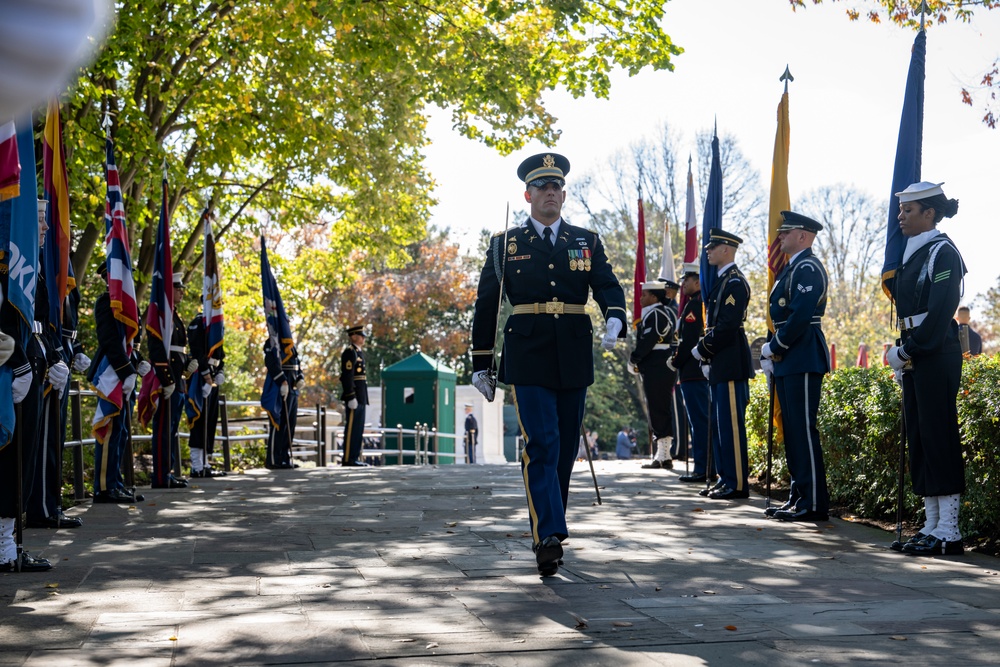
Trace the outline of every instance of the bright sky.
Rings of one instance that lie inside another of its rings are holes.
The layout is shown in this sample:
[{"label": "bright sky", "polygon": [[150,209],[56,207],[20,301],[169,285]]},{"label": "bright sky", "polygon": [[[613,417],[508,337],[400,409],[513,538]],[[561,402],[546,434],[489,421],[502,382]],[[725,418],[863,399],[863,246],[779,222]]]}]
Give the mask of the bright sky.
[{"label": "bright sky", "polygon": [[[867,6],[862,2],[830,2],[793,13],[787,0],[672,0],[666,4],[665,29],[686,52],[675,59],[675,72],[645,70],[635,78],[615,77],[610,100],[579,99],[557,92],[546,97],[546,105],[559,120],[562,137],[553,149],[535,144],[506,158],[451,131],[447,113],[436,114],[429,127],[433,143],[426,151],[428,168],[438,184],[432,224],[452,229],[453,238],[468,250],[477,247],[480,229],[503,230],[506,202],[515,210],[523,210],[523,189],[514,172],[524,156],[550,149],[567,155],[573,167],[566,187],[573,198],[573,173],[600,171],[612,154],[654,135],[665,119],[694,151],[694,133],[711,127],[716,116],[720,133],[730,133],[738,139],[743,153],[760,172],[765,193],[769,183],[782,73],[787,63],[796,80],[789,87],[791,135],[789,179],[792,200],[819,186],[850,183],[881,200],[889,195],[906,74],[915,33],[892,25],[847,21],[846,8]],[[994,204],[1000,181],[1000,130],[991,130],[981,123],[982,110],[960,104],[961,87],[976,84],[1000,52],[1000,11],[980,12],[972,24],[950,23],[928,29],[922,180],[944,181],[946,195],[960,200],[960,213],[938,227],[954,239],[969,266],[964,301],[968,302],[997,282],[1000,267],[994,256],[1000,236]]]}]

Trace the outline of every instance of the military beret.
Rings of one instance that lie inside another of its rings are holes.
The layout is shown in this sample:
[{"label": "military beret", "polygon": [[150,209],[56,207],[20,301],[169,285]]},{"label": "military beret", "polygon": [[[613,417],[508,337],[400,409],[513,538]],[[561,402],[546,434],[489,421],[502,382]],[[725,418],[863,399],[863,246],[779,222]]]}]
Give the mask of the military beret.
[{"label": "military beret", "polygon": [[564,186],[566,177],[570,169],[570,163],[564,156],[554,153],[543,153],[529,157],[522,161],[517,170],[518,178],[526,184],[540,187],[550,182],[558,182]]},{"label": "military beret", "polygon": [[898,198],[900,203],[904,203],[928,198],[937,195],[943,195],[944,193],[941,187],[944,183],[918,182],[910,185],[901,192],[895,193]]},{"label": "military beret", "polygon": [[743,241],[743,239],[736,235],[718,228],[711,228],[709,241],[705,244],[705,248],[708,249],[718,245],[726,245],[738,248]]},{"label": "military beret", "polygon": [[817,221],[801,214],[790,211],[781,211],[780,213],[783,219],[782,225],[778,228],[778,232],[790,231],[800,229],[808,232],[817,233],[823,229],[823,225]]}]

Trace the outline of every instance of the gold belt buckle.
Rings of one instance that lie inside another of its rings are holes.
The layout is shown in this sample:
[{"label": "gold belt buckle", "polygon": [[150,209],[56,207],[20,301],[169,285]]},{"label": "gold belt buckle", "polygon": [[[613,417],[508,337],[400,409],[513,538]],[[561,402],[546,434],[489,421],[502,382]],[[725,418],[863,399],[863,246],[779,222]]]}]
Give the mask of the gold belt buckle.
[{"label": "gold belt buckle", "polygon": [[564,314],[564,306],[563,302],[545,302],[545,310],[546,314]]}]

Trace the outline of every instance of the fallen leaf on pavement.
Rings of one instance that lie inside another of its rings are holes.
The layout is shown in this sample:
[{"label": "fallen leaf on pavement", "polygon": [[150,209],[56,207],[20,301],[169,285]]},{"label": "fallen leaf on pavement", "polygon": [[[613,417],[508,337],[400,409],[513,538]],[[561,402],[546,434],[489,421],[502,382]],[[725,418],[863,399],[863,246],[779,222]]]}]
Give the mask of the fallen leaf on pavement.
[{"label": "fallen leaf on pavement", "polygon": [[615,621],[611,624],[615,627],[632,627],[633,623],[625,621]]},{"label": "fallen leaf on pavement", "polygon": [[737,629],[737,627],[732,625],[728,625],[723,628],[729,631],[736,631]]}]

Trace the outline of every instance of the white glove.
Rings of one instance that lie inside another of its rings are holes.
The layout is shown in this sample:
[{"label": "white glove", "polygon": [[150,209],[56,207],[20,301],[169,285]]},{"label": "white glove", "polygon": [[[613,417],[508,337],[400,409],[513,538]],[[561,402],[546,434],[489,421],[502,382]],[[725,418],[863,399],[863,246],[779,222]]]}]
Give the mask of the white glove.
[{"label": "white glove", "polygon": [[201,391],[203,398],[207,399],[210,395],[214,386],[208,382],[203,382]]},{"label": "white glove", "polygon": [[280,389],[279,389],[281,397],[284,398],[288,396],[289,390],[289,385],[286,381],[280,385]]},{"label": "white glove", "polygon": [[148,374],[152,367],[150,363],[146,360],[142,360],[137,367],[137,372],[139,376],[143,377]]},{"label": "white glove", "polygon": [[301,392],[305,385],[306,384],[304,379],[300,379],[296,382],[295,387],[296,391],[297,391]]},{"label": "white glove", "polygon": [[70,373],[68,366],[63,361],[59,361],[48,369],[48,381],[58,392],[61,398],[68,381]]},{"label": "white glove", "polygon": [[903,375],[901,371],[895,371],[892,375],[893,380],[898,384],[901,390],[903,386],[902,375]]},{"label": "white glove", "polygon": [[197,359],[190,359],[186,367],[185,374],[190,375],[197,371],[199,365]]},{"label": "white glove", "polygon": [[12,393],[13,403],[17,404],[22,402],[28,393],[34,375],[29,371],[23,375],[15,376],[12,381]]},{"label": "white glove", "polygon": [[214,381],[217,386],[221,386],[223,383],[225,379],[224,372],[220,371],[215,375],[215,379]]},{"label": "white glove", "polygon": [[886,353],[886,359],[889,366],[895,370],[899,370],[902,369],[906,362],[900,357],[899,352],[900,348],[896,346],[892,346]]},{"label": "white glove", "polygon": [[137,376],[136,374],[131,374],[123,380],[122,390],[124,399],[128,399],[128,398],[134,390]]},{"label": "white glove", "polygon": [[89,368],[91,364],[91,359],[86,354],[79,352],[74,355],[72,366],[73,370],[80,373],[86,372]]},{"label": "white glove", "polygon": [[606,328],[606,332],[602,340],[602,347],[606,350],[613,350],[618,340],[618,336],[621,331],[622,325],[621,320],[615,318],[607,320]]},{"label": "white glove", "polygon": [[760,361],[761,370],[769,377],[773,374],[774,366],[774,362],[770,358],[766,358],[762,357]]},{"label": "white glove", "polygon": [[674,372],[678,371],[673,362],[675,358],[671,357],[666,360],[666,365],[670,371]]},{"label": "white glove", "polygon": [[638,375],[639,371],[637,365],[630,361],[627,364],[628,372],[633,375]]},{"label": "white glove", "polygon": [[770,359],[774,354],[770,346],[770,342],[766,342],[761,349],[761,359]]},{"label": "white glove", "polygon": [[699,350],[697,346],[694,346],[691,351],[692,356],[697,360],[700,361],[704,361],[704,359]]},{"label": "white glove", "polygon": [[10,358],[15,348],[15,343],[13,337],[2,332],[0,332],[0,365],[4,364]]},{"label": "white glove", "polygon": [[351,410],[355,410],[357,409],[359,404],[356,398],[351,398],[347,403],[347,407]]},{"label": "white glove", "polygon": [[162,387],[162,395],[164,399],[168,399],[174,393],[175,389],[175,384],[170,384]]},{"label": "white glove", "polygon": [[492,377],[488,371],[476,371],[472,377],[472,385],[486,398],[488,402],[494,402],[496,382]]},{"label": "white glove", "polygon": [[701,367],[702,372],[706,380],[710,380],[711,364],[703,364]]}]

